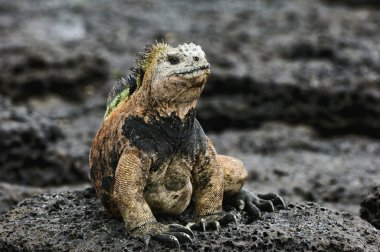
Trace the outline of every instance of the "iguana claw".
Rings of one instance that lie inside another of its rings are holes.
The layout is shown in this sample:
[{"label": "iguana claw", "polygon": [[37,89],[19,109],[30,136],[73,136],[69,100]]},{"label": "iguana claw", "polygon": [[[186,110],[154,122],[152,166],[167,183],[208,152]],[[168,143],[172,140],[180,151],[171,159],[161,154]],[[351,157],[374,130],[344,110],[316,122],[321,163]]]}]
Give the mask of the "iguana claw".
[{"label": "iguana claw", "polygon": [[272,212],[276,209],[285,209],[285,204],[282,198],[276,194],[272,193],[264,194],[258,194],[256,195],[243,189],[241,189],[238,193],[227,200],[227,204],[231,204],[237,208],[237,209],[246,211],[252,219],[257,219],[261,217],[261,211]]},{"label": "iguana claw", "polygon": [[196,218],[185,226],[193,230],[199,230],[204,232],[208,230],[214,230],[219,231],[221,226],[225,226],[230,223],[234,222],[236,225],[237,221],[236,216],[231,213],[222,212],[214,214],[213,214]]},{"label": "iguana claw", "polygon": [[145,244],[145,247],[148,248],[150,241],[153,240],[163,243],[171,247],[180,248],[181,244],[189,243],[191,244],[193,243],[192,239],[194,238],[194,234],[190,229],[178,224],[174,224],[166,225],[156,222],[148,223],[136,228],[132,233],[132,236],[143,239]]},{"label": "iguana claw", "polygon": [[285,204],[283,200],[279,195],[272,193],[269,193],[265,194],[257,194],[258,197],[264,200],[268,200],[272,202],[275,207],[279,209],[283,209],[285,208]]}]

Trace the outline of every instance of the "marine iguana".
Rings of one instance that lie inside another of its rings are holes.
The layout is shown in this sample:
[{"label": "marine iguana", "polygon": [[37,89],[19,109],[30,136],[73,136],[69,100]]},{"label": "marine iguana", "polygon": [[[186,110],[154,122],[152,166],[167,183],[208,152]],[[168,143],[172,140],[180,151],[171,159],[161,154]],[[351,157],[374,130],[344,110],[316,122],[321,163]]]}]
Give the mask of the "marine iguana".
[{"label": "marine iguana", "polygon": [[[241,188],[247,176],[247,172],[242,162],[234,158],[217,154],[211,141],[205,134],[196,117],[194,108],[210,73],[210,66],[201,47],[192,43],[179,45],[175,48],[163,43],[157,43],[146,48],[137,61],[137,66],[128,77],[116,83],[109,94],[104,121],[93,141],[89,159],[91,179],[103,206],[113,215],[122,217],[127,229],[132,236],[144,239],[154,239],[179,247],[181,243],[191,242],[194,236],[192,229],[198,230],[219,229],[220,226],[237,220],[234,214],[222,211],[222,201],[227,201],[256,218],[260,216],[260,210],[273,211],[275,206],[284,207],[283,200],[274,193],[255,195]],[[166,225],[157,221],[155,215],[165,214],[178,215],[184,212],[189,205],[192,198],[195,199],[194,218],[185,226],[177,224]]]}]

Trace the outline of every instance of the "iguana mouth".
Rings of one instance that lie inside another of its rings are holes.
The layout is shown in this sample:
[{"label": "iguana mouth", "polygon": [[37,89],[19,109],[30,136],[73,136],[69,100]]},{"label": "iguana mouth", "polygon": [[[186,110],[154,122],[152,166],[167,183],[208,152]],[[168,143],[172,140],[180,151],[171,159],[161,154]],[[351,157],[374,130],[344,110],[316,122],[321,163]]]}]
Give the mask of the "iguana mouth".
[{"label": "iguana mouth", "polygon": [[210,69],[210,65],[209,64],[198,67],[189,69],[184,69],[178,70],[173,73],[176,75],[182,75],[184,76],[189,75],[193,75],[198,73],[202,73],[206,70],[208,70]]}]

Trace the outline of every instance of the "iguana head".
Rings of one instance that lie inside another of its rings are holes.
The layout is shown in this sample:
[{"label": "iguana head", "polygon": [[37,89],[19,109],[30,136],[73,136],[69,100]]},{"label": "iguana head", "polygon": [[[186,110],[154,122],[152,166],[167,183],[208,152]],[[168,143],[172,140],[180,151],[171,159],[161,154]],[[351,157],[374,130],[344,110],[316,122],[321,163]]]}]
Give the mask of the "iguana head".
[{"label": "iguana head", "polygon": [[152,95],[158,100],[168,103],[187,103],[196,100],[199,96],[210,72],[210,66],[206,59],[205,55],[200,46],[191,43],[189,44],[182,44],[175,48],[169,47],[169,46],[158,56],[157,63],[153,73],[151,85]]},{"label": "iguana head", "polygon": [[210,72],[210,66],[206,59],[205,54],[200,46],[191,43],[189,44],[182,44],[175,48],[168,46],[161,54],[158,58],[156,69],[156,78],[159,76],[166,78],[173,78],[173,81],[186,82],[189,87],[194,86],[199,86],[204,83],[202,81]]},{"label": "iguana head", "polygon": [[137,61],[137,68],[132,68],[132,72],[127,79],[123,79],[115,84],[109,95],[107,102],[107,110],[105,115],[105,119],[121,102],[126,100],[138,90],[141,92],[149,92],[149,97],[159,104],[164,104],[167,106],[182,104],[188,104],[196,102],[200,95],[206,82],[207,78],[210,73],[210,66],[201,47],[192,43],[180,45],[174,48],[164,43],[148,46],[145,51]]}]

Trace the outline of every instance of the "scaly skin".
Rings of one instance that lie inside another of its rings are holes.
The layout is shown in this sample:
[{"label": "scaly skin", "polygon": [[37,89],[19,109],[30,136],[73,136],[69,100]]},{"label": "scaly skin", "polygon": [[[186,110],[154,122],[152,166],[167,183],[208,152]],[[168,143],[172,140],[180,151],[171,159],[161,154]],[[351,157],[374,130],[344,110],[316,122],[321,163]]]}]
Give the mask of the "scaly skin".
[{"label": "scaly skin", "polygon": [[[273,203],[283,208],[283,201],[276,195],[272,194],[256,196],[242,189],[247,173],[241,161],[234,158],[216,154],[214,147],[203,131],[195,116],[195,107],[210,72],[210,67],[201,48],[191,43],[173,48],[165,44],[158,44],[148,49],[138,63],[140,68],[134,71],[134,77],[129,77],[127,83],[118,83],[111,93],[104,122],[93,141],[89,159],[91,176],[98,196],[106,209],[114,215],[122,217],[128,230],[133,236],[144,239],[151,238],[177,246],[183,243],[192,242],[193,234],[190,229],[219,229],[220,225],[235,221],[235,215],[221,211],[223,200],[249,213],[255,218],[260,217],[260,210],[274,211]],[[192,197],[195,197],[194,218],[186,227],[179,225],[165,225],[156,221],[155,214],[168,214],[177,215],[183,213],[188,206]]]}]

